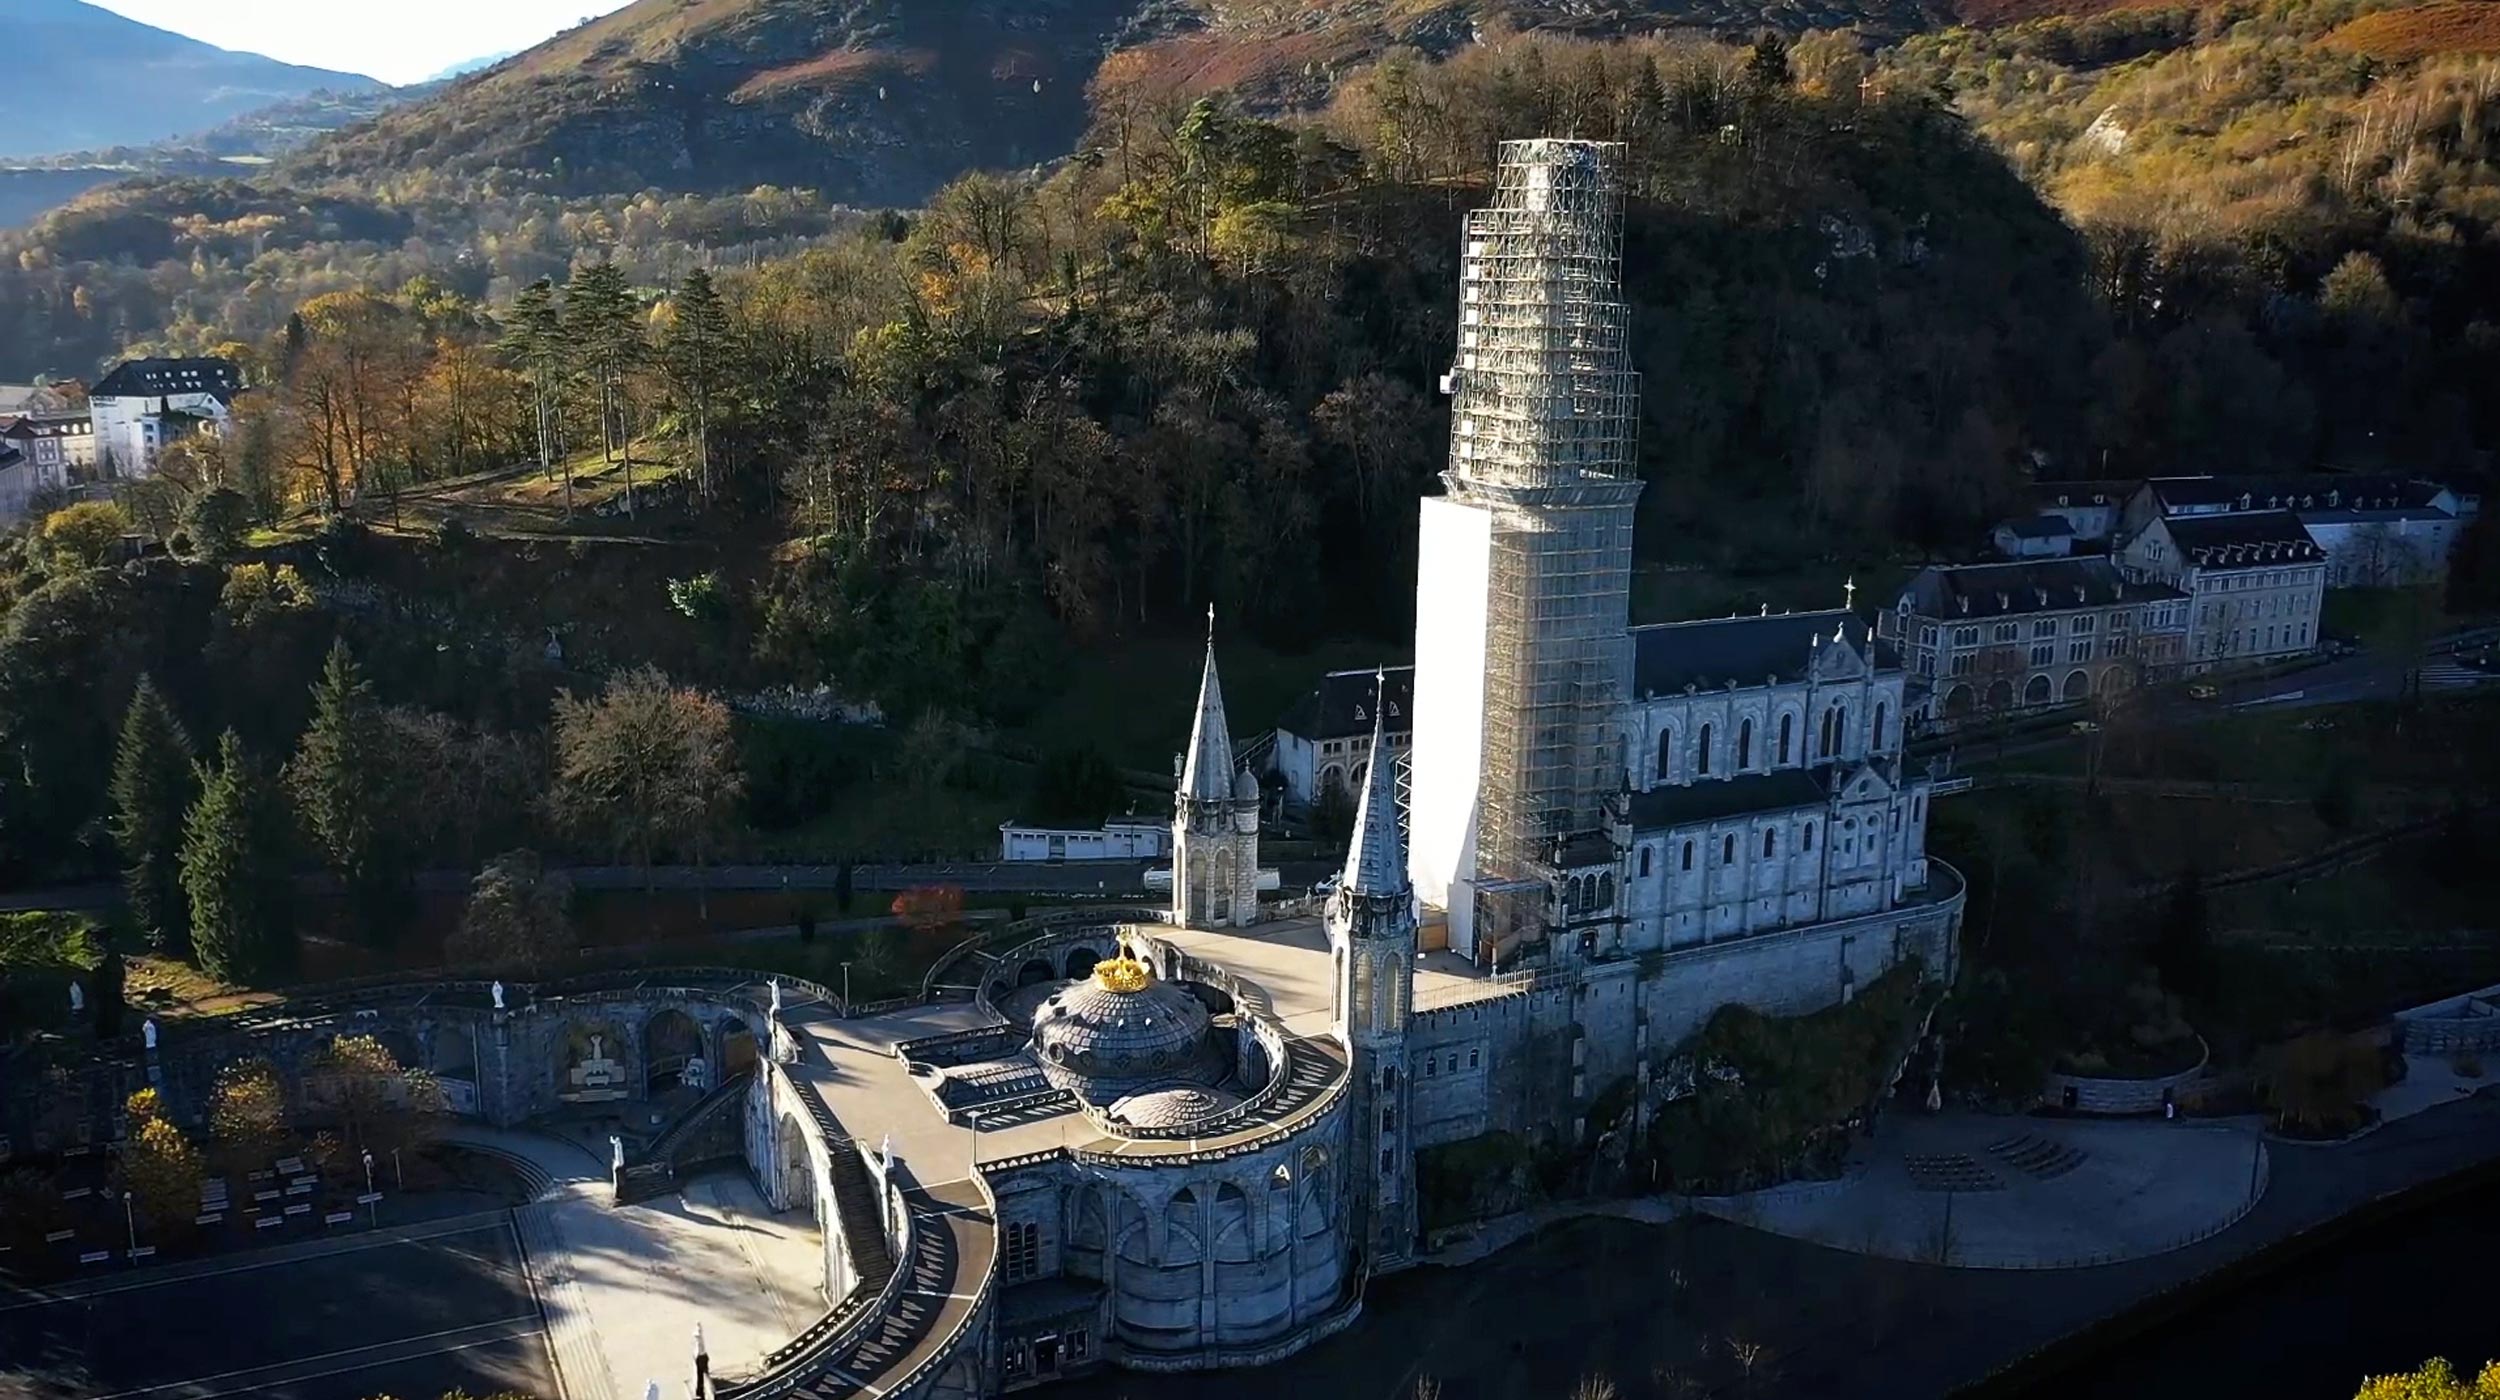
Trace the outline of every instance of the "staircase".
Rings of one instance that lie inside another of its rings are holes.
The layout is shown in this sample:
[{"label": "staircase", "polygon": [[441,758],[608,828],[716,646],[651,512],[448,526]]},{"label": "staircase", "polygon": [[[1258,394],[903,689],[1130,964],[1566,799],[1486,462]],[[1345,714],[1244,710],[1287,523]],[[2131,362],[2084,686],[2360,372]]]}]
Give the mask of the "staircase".
[{"label": "staircase", "polygon": [[667,1193],[684,1174],[697,1167],[738,1155],[736,1145],[729,1152],[703,1151],[705,1133],[719,1126],[723,1118],[737,1116],[754,1073],[749,1069],[732,1076],[710,1091],[650,1144],[639,1161],[629,1164],[617,1178],[614,1202],[621,1207]]}]

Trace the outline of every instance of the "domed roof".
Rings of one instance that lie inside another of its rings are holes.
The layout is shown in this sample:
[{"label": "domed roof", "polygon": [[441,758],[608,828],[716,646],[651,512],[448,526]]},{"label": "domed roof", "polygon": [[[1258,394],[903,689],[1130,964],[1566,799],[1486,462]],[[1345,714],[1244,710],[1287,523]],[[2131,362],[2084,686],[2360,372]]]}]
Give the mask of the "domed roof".
[{"label": "domed roof", "polygon": [[1157,980],[1149,966],[1124,951],[1095,965],[1091,979],[1071,984],[1046,998],[1033,1014],[1035,1049],[1046,1078],[1098,1105],[1150,1089],[1219,1083],[1228,1068],[1213,1035],[1210,1016],[1204,1005],[1184,987]]},{"label": "domed roof", "polygon": [[1112,1121],[1137,1128],[1154,1129],[1177,1128],[1215,1116],[1242,1103],[1240,1096],[1222,1088],[1187,1086],[1133,1094],[1113,1102],[1105,1112]]},{"label": "domed roof", "polygon": [[1234,780],[1233,791],[1234,798],[1238,801],[1258,801],[1261,796],[1258,780],[1246,766],[1237,770]]}]

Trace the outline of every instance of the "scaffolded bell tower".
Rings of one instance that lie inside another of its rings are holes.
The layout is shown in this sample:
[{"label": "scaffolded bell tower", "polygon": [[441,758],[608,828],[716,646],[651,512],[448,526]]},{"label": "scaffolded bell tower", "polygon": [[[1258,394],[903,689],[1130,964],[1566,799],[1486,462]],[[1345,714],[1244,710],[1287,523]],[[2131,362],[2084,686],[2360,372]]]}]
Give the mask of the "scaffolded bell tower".
[{"label": "scaffolded bell tower", "polygon": [[1539,936],[1557,854],[1568,837],[1603,829],[1606,802],[1622,785],[1612,724],[1629,684],[1628,598],[1635,500],[1638,376],[1630,367],[1621,276],[1620,144],[1541,139],[1503,143],[1493,201],[1466,220],[1457,360],[1443,387],[1455,397],[1446,495],[1422,503],[1412,812],[1414,884],[1423,903],[1446,910],[1452,947],[1479,958]]}]

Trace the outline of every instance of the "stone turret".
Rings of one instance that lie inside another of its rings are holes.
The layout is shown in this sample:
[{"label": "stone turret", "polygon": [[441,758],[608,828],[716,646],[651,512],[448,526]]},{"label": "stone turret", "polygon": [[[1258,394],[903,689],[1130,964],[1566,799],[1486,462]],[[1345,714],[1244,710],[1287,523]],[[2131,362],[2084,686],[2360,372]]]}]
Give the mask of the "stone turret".
[{"label": "stone turret", "polygon": [[1343,873],[1325,916],[1335,976],[1333,1031],[1347,1049],[1354,1085],[1348,1117],[1358,1177],[1370,1187],[1352,1202],[1360,1221],[1349,1227],[1376,1266],[1407,1260],[1415,1243],[1416,1213],[1406,1060],[1417,938],[1414,895],[1396,801],[1395,756],[1387,744],[1382,705],[1375,705],[1371,754]]},{"label": "stone turret", "polygon": [[1184,927],[1246,927],[1257,919],[1258,839],[1261,802],[1257,779],[1234,761],[1213,648],[1213,610],[1190,746],[1179,764],[1173,831],[1173,919]]}]

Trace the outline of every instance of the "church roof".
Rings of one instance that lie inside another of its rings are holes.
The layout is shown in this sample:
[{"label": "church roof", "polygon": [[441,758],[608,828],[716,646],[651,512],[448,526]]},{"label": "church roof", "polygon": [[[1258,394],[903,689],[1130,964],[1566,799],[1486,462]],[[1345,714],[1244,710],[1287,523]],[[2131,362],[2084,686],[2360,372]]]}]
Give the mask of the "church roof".
[{"label": "church roof", "polygon": [[2228,511],[2389,509],[2430,505],[2442,489],[2437,483],[2384,474],[2305,473],[2280,475],[2242,475],[2156,478],[2145,483],[2165,512],[2217,508]]},{"label": "church roof", "polygon": [[1670,695],[1687,687],[1759,686],[1772,679],[1784,683],[1804,679],[1814,659],[1816,638],[1828,640],[1837,628],[1844,628],[1848,641],[1870,656],[1878,670],[1899,669],[1899,656],[1890,643],[1872,637],[1865,623],[1848,609],[1652,624],[1633,628],[1634,655],[1632,692],[1636,696]]},{"label": "church roof", "polygon": [[1233,775],[1235,767],[1218,678],[1212,636],[1206,650],[1198,705],[1180,784],[1181,795],[1199,801],[1224,802],[1233,796]]},{"label": "church roof", "polygon": [[211,394],[223,401],[230,401],[241,388],[240,374],[232,361],[219,358],[146,358],[123,361],[90,391],[90,398],[147,397],[197,393]]},{"label": "church roof", "polygon": [[1385,681],[1385,733],[1398,734],[1412,732],[1413,665],[1378,669],[1370,668],[1331,672],[1324,676],[1317,688],[1301,697],[1277,724],[1281,731],[1308,739],[1342,739],[1370,733],[1374,727],[1372,713],[1376,696]]},{"label": "church roof", "polygon": [[1663,786],[1630,795],[1631,820],[1635,830],[1659,830],[1759,812],[1787,811],[1802,807],[1826,805],[1828,793],[1820,770],[1789,769],[1675,786]]},{"label": "church roof", "polygon": [[1403,837],[1399,830],[1394,787],[1394,759],[1385,745],[1385,706],[1374,706],[1373,746],[1358,807],[1341,886],[1350,892],[1367,895],[1395,895],[1408,887]]}]

